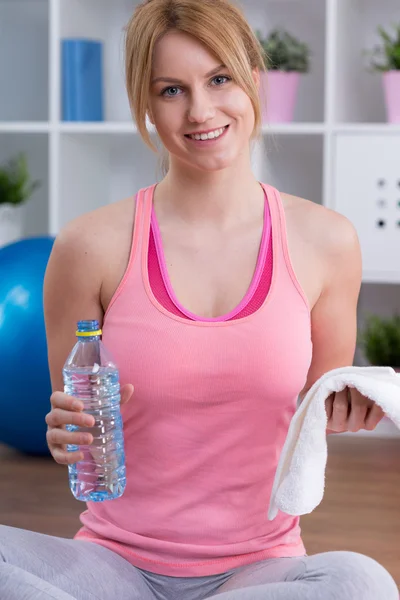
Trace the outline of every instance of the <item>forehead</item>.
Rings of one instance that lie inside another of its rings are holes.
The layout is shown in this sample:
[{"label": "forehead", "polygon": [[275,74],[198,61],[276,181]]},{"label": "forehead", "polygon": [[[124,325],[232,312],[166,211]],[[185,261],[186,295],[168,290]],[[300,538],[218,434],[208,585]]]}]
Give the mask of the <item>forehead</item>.
[{"label": "forehead", "polygon": [[209,70],[218,65],[221,61],[218,57],[213,54],[206,46],[194,37],[183,32],[177,31],[170,31],[157,41],[154,51],[152,65],[152,75],[155,76],[165,75],[173,73],[177,76],[181,73],[186,72],[186,73]]}]

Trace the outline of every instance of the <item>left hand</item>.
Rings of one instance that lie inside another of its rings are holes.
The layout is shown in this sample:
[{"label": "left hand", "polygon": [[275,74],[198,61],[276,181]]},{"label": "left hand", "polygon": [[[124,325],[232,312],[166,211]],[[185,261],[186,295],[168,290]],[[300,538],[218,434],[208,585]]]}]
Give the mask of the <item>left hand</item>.
[{"label": "left hand", "polygon": [[328,434],[333,433],[356,432],[362,429],[373,431],[384,416],[382,409],[375,403],[367,397],[364,396],[355,388],[346,387],[342,392],[331,394],[326,401],[326,410],[328,419],[327,430]]}]

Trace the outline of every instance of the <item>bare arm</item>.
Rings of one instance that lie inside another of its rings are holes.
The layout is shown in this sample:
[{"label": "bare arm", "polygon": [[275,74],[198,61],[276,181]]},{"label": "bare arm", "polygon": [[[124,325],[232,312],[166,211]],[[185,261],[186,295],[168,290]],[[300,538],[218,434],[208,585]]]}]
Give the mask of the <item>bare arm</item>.
[{"label": "bare arm", "polygon": [[93,225],[89,222],[89,215],[85,215],[67,225],[56,238],[46,271],[44,282],[44,312],[48,351],[48,357],[51,380],[52,390],[63,390],[62,368],[69,353],[76,342],[75,334],[77,321],[84,319],[98,319],[102,323],[103,313],[100,301],[100,293],[102,274],[99,254],[94,241]]},{"label": "bare arm", "polygon": [[362,263],[360,247],[356,231],[353,224],[341,215],[330,210],[326,217],[326,222],[321,225],[324,239],[321,243],[326,265],[324,283],[322,292],[312,311],[311,319],[312,331],[313,353],[311,365],[309,370],[306,384],[300,395],[301,400],[315,382],[326,372],[332,369],[353,364],[357,333],[357,307],[362,277]]},{"label": "bare arm", "polygon": [[[94,439],[90,432],[78,431],[73,432],[65,430],[67,424],[76,425],[84,430],[94,425],[93,416],[84,414],[84,403],[68,395],[63,392],[64,387],[62,373],[63,366],[76,341],[75,331],[78,320],[97,319],[102,328],[104,314],[100,296],[105,266],[104,259],[106,245],[110,238],[110,230],[104,231],[104,209],[95,213],[88,213],[68,224],[57,237],[46,269],[44,285],[44,311],[48,351],[48,359],[53,393],[50,399],[52,409],[46,416],[47,430],[46,439],[53,458],[60,464],[72,464],[83,459],[82,451],[67,451],[67,445],[90,445]],[[121,388],[121,404],[129,401],[133,392],[133,385],[127,384]]]},{"label": "bare arm", "polygon": [[81,451],[67,451],[67,444],[80,445],[91,444],[93,440],[91,433],[72,432],[66,431],[66,424],[73,424],[82,428],[93,425],[93,417],[89,416],[90,422],[86,421],[87,416],[83,412],[84,406],[80,400],[76,406],[75,399],[63,393],[64,387],[62,373],[63,366],[76,341],[75,333],[77,321],[85,319],[97,319],[102,324],[103,313],[99,297],[102,276],[100,256],[94,239],[97,229],[91,221],[90,215],[85,215],[67,225],[56,238],[47,266],[44,282],[44,312],[48,352],[48,360],[53,393],[50,399],[52,409],[46,416],[47,429],[46,438],[52,457],[60,464],[71,464],[83,458]]}]

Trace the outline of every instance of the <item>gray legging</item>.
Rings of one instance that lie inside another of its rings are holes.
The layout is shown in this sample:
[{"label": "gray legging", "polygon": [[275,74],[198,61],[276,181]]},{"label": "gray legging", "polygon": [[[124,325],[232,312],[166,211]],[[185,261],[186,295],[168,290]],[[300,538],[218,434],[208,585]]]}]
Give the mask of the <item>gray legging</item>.
[{"label": "gray legging", "polygon": [[329,552],[305,557],[264,560],[217,575],[197,577],[173,577],[155,574],[135,567],[115,553],[92,542],[60,538],[11,527],[0,526],[0,596],[1,600],[134,600],[201,600],[211,598],[219,600],[399,600],[399,594],[395,582],[386,570],[374,560],[363,555],[350,552]]}]

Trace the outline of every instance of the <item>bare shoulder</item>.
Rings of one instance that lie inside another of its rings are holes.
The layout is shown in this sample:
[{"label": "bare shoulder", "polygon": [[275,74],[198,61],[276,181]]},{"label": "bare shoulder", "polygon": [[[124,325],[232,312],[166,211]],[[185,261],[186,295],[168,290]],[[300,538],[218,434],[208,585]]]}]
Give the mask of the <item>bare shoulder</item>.
[{"label": "bare shoulder", "polygon": [[112,296],[123,276],[128,265],[135,218],[135,206],[134,197],[129,197],[81,215],[72,220],[60,231],[56,241],[59,249],[64,249],[70,257],[71,265],[75,264],[74,261],[80,261],[81,266],[92,273],[91,292],[99,296],[104,313]]},{"label": "bare shoulder", "polygon": [[74,241],[79,242],[94,252],[103,252],[109,247],[109,242],[118,237],[125,231],[131,229],[133,224],[135,208],[133,198],[131,197],[93,210],[77,217],[68,222],[60,232],[59,237],[65,238],[73,238]]},{"label": "bare shoulder", "polygon": [[334,274],[343,270],[344,264],[357,278],[361,268],[361,255],[358,237],[355,227],[344,215],[307,199],[289,194],[281,193],[281,197],[285,212],[289,251],[295,272],[309,299],[311,307],[315,305],[327,283],[332,280]]},{"label": "bare shoulder", "polygon": [[115,264],[116,255],[120,254],[122,248],[127,247],[128,254],[132,234],[135,212],[135,200],[131,197],[96,209],[81,215],[73,219],[64,226],[57,237],[57,242],[76,248],[74,254],[79,253],[96,259],[99,272]]},{"label": "bare shoulder", "polygon": [[313,245],[316,251],[323,252],[325,256],[334,256],[345,253],[353,248],[358,248],[358,236],[355,227],[349,219],[340,213],[309,200],[296,196],[288,194],[281,194],[285,210],[286,219],[291,230],[297,230],[299,235],[306,237]]}]

